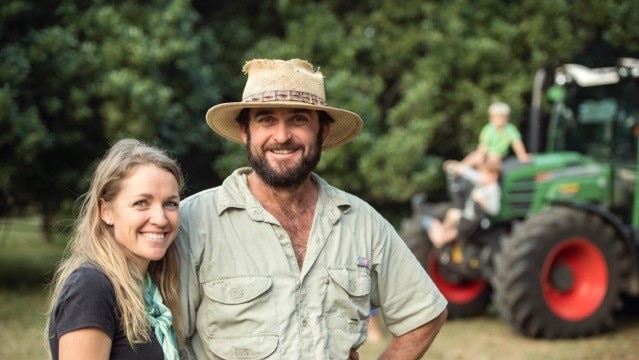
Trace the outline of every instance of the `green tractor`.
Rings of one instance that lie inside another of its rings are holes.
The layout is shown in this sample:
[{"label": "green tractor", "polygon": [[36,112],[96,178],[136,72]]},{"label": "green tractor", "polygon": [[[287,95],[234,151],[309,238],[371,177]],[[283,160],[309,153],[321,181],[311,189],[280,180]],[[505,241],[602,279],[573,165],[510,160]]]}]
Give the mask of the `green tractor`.
[{"label": "green tractor", "polygon": [[[419,193],[412,199],[413,215],[402,221],[401,235],[449,301],[449,318],[483,315],[490,302],[516,331],[526,336],[545,338],[570,338],[588,336],[608,331],[614,326],[615,313],[622,308],[623,300],[639,296],[639,185],[637,181],[639,142],[639,59],[623,58],[613,67],[591,69],[577,64],[566,64],[556,69],[552,86],[544,88],[543,71],[536,76],[530,124],[533,131],[528,148],[536,152],[532,163],[519,163],[513,158],[505,158],[501,175],[502,203],[499,215],[482,219],[477,230],[465,238],[456,240],[452,246],[440,250],[432,246],[420,222],[425,214],[441,218],[451,203],[427,204]],[[541,126],[540,98],[543,93],[553,103],[547,126]],[[448,191],[453,202],[463,200],[469,190],[461,186],[451,186]],[[545,151],[536,153],[542,127],[546,128]]]}]

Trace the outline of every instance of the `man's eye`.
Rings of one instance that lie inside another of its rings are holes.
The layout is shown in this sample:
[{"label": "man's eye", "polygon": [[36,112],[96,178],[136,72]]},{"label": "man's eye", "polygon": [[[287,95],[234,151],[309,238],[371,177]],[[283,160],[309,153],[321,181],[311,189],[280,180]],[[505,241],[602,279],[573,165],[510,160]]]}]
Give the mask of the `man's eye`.
[{"label": "man's eye", "polygon": [[294,119],[295,124],[301,125],[302,124],[306,124],[308,122],[308,118],[304,116],[296,116]]},{"label": "man's eye", "polygon": [[273,123],[273,118],[269,117],[264,117],[257,119],[257,121],[260,124],[264,125],[268,125]]}]

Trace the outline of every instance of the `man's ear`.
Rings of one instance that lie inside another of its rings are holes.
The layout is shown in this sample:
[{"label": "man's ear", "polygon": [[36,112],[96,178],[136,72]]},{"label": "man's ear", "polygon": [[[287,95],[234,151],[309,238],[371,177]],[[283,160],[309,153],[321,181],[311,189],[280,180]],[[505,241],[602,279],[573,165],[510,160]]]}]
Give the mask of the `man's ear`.
[{"label": "man's ear", "polygon": [[327,122],[326,124],[322,126],[322,141],[325,142],[329,135],[330,131],[330,123]]},{"label": "man's ear", "polygon": [[240,135],[244,144],[248,143],[247,142],[248,136],[247,130],[247,126],[241,125],[240,126]]}]

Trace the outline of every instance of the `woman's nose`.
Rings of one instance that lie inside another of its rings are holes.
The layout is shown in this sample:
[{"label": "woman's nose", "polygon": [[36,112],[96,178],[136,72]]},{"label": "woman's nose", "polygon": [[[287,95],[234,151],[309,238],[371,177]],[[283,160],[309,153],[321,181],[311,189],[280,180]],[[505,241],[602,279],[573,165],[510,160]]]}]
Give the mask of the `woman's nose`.
[{"label": "woman's nose", "polygon": [[151,217],[150,221],[154,224],[160,226],[164,226],[168,223],[168,219],[166,215],[164,207],[160,205],[155,205],[151,210]]}]

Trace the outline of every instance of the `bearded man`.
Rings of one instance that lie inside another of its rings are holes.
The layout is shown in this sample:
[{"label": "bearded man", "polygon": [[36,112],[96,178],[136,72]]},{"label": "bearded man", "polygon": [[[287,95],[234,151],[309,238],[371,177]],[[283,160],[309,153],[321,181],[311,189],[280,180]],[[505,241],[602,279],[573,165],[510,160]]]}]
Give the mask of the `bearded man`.
[{"label": "bearded man", "polygon": [[241,102],[218,104],[207,111],[206,122],[217,133],[233,141],[245,144],[250,167],[238,169],[219,186],[191,196],[180,203],[181,223],[177,241],[182,255],[182,304],[192,353],[199,359],[357,359],[357,349],[366,339],[370,308],[379,308],[386,326],[393,337],[381,358],[418,359],[425,353],[445,321],[447,302],[389,222],[363,200],[330,185],[313,172],[323,151],[343,145],[359,134],[363,122],[359,115],[347,110],[330,107],[326,104],[323,77],[306,60],[258,60],[247,61],[243,70],[248,76]]}]

